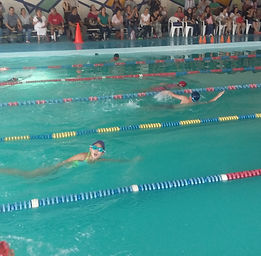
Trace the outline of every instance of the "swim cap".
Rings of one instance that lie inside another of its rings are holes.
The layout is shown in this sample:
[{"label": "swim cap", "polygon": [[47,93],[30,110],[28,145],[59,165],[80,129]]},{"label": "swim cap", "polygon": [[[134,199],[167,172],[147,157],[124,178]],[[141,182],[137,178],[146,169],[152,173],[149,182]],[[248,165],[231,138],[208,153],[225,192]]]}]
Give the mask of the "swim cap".
[{"label": "swim cap", "polygon": [[119,54],[117,53],[115,54],[114,55],[114,60],[118,60],[119,58]]},{"label": "swim cap", "polygon": [[0,241],[0,256],[8,256],[10,250],[8,245],[7,242],[3,241]]},{"label": "swim cap", "polygon": [[188,84],[184,81],[179,81],[177,85],[181,87],[184,87]]},{"label": "swim cap", "polygon": [[192,91],[191,98],[193,102],[195,102],[199,100],[200,99],[200,95],[199,92],[195,91],[193,93]]},{"label": "swim cap", "polygon": [[[105,143],[103,141],[99,140],[95,142],[91,145],[100,144],[103,149],[105,150]],[[0,256],[1,256],[1,255],[0,254]]]}]

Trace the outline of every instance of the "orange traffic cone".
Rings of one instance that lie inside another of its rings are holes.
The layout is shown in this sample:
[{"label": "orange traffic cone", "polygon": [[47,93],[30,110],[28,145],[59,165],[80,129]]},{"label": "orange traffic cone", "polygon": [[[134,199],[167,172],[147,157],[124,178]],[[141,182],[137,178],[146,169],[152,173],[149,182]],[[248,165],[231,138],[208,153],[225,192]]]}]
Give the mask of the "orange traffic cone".
[{"label": "orange traffic cone", "polygon": [[206,36],[204,36],[203,39],[203,44],[206,44]]},{"label": "orange traffic cone", "polygon": [[210,39],[210,43],[214,43],[214,36],[212,35]]},{"label": "orange traffic cone", "polygon": [[231,40],[229,34],[226,42],[228,43],[231,43]]},{"label": "orange traffic cone", "polygon": [[200,36],[199,39],[199,44],[202,44],[202,36]]},{"label": "orange traffic cone", "polygon": [[83,43],[81,32],[79,23],[77,23],[75,36],[75,40],[74,43],[79,44]]},{"label": "orange traffic cone", "polygon": [[220,43],[224,43],[224,36],[222,35],[221,34]]}]

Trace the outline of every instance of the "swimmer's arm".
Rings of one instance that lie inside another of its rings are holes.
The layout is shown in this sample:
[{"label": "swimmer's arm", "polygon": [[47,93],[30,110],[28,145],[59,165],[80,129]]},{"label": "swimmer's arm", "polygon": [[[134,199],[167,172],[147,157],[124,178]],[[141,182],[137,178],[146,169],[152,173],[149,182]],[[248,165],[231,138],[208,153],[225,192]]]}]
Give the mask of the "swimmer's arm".
[{"label": "swimmer's arm", "polygon": [[122,163],[127,162],[134,162],[132,161],[136,162],[141,160],[141,157],[140,156],[136,156],[138,157],[134,157],[133,159],[118,159],[102,158],[97,161],[113,162],[118,162]]},{"label": "swimmer's arm", "polygon": [[168,90],[161,92],[165,94],[166,94],[174,98],[178,99],[182,101],[182,100],[186,100],[188,98],[185,96],[176,94],[170,91],[166,91]]},{"label": "swimmer's arm", "polygon": [[221,91],[223,92],[218,93],[214,98],[209,101],[209,102],[213,102],[220,98],[225,92],[226,91]]}]

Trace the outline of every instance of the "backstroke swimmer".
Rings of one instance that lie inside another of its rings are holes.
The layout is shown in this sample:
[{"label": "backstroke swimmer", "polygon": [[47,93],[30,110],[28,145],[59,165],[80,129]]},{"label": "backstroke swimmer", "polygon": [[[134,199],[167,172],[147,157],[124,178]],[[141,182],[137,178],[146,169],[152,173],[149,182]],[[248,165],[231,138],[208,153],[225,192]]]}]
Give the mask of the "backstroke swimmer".
[{"label": "backstroke swimmer", "polygon": [[40,176],[45,176],[54,172],[60,168],[61,167],[67,165],[70,167],[75,167],[79,166],[83,164],[90,164],[99,161],[125,162],[129,160],[122,160],[106,159],[100,158],[104,155],[105,151],[105,145],[103,141],[100,140],[95,142],[89,146],[89,151],[80,153],[73,156],[53,166],[49,167],[36,169],[31,171],[24,171],[16,169],[7,169],[9,168],[4,169],[4,168],[0,169],[0,174],[3,173],[9,175],[17,176],[21,176],[27,178],[32,178]]}]

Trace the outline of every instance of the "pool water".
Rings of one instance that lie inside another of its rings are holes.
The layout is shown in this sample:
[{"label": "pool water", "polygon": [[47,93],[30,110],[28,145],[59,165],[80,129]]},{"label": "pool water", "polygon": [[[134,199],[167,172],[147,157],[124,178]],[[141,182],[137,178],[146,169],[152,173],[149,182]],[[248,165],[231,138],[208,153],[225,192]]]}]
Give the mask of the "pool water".
[{"label": "pool water", "polygon": [[[7,240],[18,255],[83,255],[244,255],[258,255],[261,248],[257,238],[261,230],[258,212],[260,211],[260,178],[249,179],[166,191],[131,194],[65,205],[61,205],[25,211],[1,214],[0,240]],[[106,161],[75,168],[63,168],[51,175],[30,179],[1,175],[0,198],[1,204],[9,203],[25,200],[139,184],[209,175],[260,168],[260,155],[261,123],[259,119],[225,123],[112,133],[104,133],[63,139],[7,142],[0,145],[1,168],[15,168],[28,171],[41,167],[51,166],[75,154],[88,151],[89,144],[101,138],[106,144],[105,159],[128,160],[123,162]],[[50,134],[48,133],[156,122],[162,122],[233,115],[260,113],[260,89],[228,91],[215,103],[184,106],[179,105],[177,100],[155,96],[133,99],[10,107],[0,108],[1,116],[0,137],[11,136]],[[78,97],[100,96],[148,91],[162,82],[174,83],[184,79],[187,83],[187,88],[201,88],[243,84],[260,83],[260,72],[246,71],[242,72],[196,74],[177,77],[155,77],[119,79],[107,79],[90,81],[22,84],[11,86],[1,86],[0,103],[8,102],[43,99],[55,99]],[[33,70],[24,70],[20,68],[27,66],[62,65],[92,63],[104,63],[110,61],[111,55],[85,56],[73,55],[68,57],[46,57],[14,58],[6,60],[4,65],[12,69],[1,73],[1,82],[16,76],[27,81],[111,75],[139,74],[228,68],[261,66],[261,58],[247,58],[236,60],[221,60],[202,62],[134,65],[87,68],[50,69],[40,68]],[[200,56],[196,54],[186,56],[159,52],[154,54],[121,55],[121,61],[168,59]],[[231,52],[208,53],[202,52],[203,56],[244,55],[252,52]],[[201,102],[207,101],[214,97],[217,92],[202,93]],[[259,50],[253,54],[260,54]]]}]

